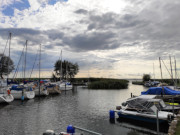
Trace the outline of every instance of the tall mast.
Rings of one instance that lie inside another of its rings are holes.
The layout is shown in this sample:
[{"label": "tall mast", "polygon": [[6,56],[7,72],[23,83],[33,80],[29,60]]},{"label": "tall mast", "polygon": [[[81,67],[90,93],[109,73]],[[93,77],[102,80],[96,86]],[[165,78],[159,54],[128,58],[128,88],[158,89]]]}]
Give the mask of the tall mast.
[{"label": "tall mast", "polygon": [[154,80],[155,82],[155,73],[154,66],[154,62],[153,64],[153,68]]},{"label": "tall mast", "polygon": [[175,84],[176,82],[175,86],[177,86],[177,73],[176,60],[174,55],[175,68]]},{"label": "tall mast", "polygon": [[161,76],[162,81],[163,80],[162,73],[161,62],[161,58],[159,57],[160,68]]},{"label": "tall mast", "polygon": [[60,65],[61,63],[60,68],[60,82],[62,79],[62,49],[61,51],[61,61]]},{"label": "tall mast", "polygon": [[173,82],[173,78],[172,65],[171,60],[171,56],[169,55],[170,60],[170,64],[171,74],[171,78]]},{"label": "tall mast", "polygon": [[40,64],[41,56],[41,45],[40,43],[40,47],[39,58],[39,97],[40,95],[40,71],[41,65],[40,67],[41,62]]},{"label": "tall mast", "polygon": [[26,61],[27,49],[27,44],[28,40],[26,40],[25,47],[25,54],[24,58],[25,56],[24,61],[24,81],[25,83],[25,78],[26,66]]},{"label": "tall mast", "polygon": [[8,81],[9,75],[9,71],[10,59],[10,51],[11,39],[11,33],[9,33],[9,57],[8,64],[8,68],[7,81],[7,87],[8,85]]}]

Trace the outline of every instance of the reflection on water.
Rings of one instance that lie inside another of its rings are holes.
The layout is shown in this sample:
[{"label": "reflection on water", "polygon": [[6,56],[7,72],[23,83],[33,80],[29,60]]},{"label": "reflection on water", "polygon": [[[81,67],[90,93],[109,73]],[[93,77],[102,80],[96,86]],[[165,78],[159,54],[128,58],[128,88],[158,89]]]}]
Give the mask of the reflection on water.
[{"label": "reflection on water", "polygon": [[[135,95],[140,95],[141,91],[146,89],[142,86],[134,85],[130,84],[128,89],[118,90],[90,90],[79,87],[74,92],[70,91],[59,95],[37,98],[23,102],[19,101],[15,101],[8,105],[0,105],[0,130],[1,134],[6,135],[12,135],[10,134],[19,135],[41,135],[45,130],[49,129],[53,129],[57,133],[61,132],[66,130],[67,125],[71,124],[75,126],[81,127],[101,133],[104,135],[135,135],[154,134],[156,129],[152,129],[147,127],[140,128],[142,127],[136,123],[132,123],[125,121],[122,122],[116,121],[114,125],[109,122],[109,110],[114,109],[128,98],[129,98],[132,92]],[[138,130],[142,128],[144,130]]]}]

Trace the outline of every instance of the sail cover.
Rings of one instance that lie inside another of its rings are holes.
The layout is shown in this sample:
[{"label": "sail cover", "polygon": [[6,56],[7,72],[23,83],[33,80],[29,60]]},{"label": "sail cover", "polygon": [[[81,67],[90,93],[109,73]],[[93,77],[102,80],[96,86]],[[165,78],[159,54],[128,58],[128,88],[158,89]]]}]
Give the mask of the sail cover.
[{"label": "sail cover", "polygon": [[180,91],[169,89],[171,88],[165,87],[152,87],[147,90],[148,91],[141,92],[141,95],[180,95]]}]

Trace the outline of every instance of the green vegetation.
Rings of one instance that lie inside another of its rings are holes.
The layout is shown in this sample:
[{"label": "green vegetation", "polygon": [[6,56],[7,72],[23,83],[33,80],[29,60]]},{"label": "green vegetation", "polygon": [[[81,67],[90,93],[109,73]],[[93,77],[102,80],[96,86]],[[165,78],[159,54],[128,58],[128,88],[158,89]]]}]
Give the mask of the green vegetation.
[{"label": "green vegetation", "polygon": [[151,78],[152,77],[148,74],[144,74],[143,77],[143,82],[149,81]]},{"label": "green vegetation", "polygon": [[127,80],[115,79],[98,78],[97,78],[91,78],[91,83],[88,84],[88,88],[91,89],[126,89],[128,86],[128,82]]},{"label": "green vegetation", "polygon": [[175,132],[175,135],[180,135],[180,121],[178,121]]},{"label": "green vegetation", "polygon": [[[7,75],[11,73],[14,69],[14,64],[11,58],[9,58],[9,57],[2,54],[0,54],[0,78],[3,78],[3,75]],[[9,69],[8,67],[9,64]]]},{"label": "green vegetation", "polygon": [[[79,71],[79,67],[77,63],[73,63],[68,61],[63,60],[65,61],[57,60],[54,66],[54,70],[56,74],[52,74],[52,78],[54,81],[57,77],[61,77],[63,79],[70,78],[74,78],[74,77]],[[61,69],[61,65],[62,67],[62,72]]]},{"label": "green vegetation", "polygon": [[144,85],[144,83],[139,81],[133,81],[132,84],[139,85]]}]

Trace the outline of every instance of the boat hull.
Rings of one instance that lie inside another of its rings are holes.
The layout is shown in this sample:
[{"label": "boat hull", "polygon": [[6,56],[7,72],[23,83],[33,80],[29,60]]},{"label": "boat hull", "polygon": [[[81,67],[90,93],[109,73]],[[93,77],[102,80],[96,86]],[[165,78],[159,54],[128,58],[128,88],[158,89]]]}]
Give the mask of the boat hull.
[{"label": "boat hull", "polygon": [[23,94],[24,98],[25,99],[33,99],[35,96],[35,92],[33,91],[25,91],[24,94],[21,92],[23,91],[19,91],[11,90],[11,94],[13,95],[14,99],[21,99],[22,97]]},{"label": "boat hull", "polygon": [[72,90],[72,85],[70,86],[66,85],[68,86],[61,86],[61,84],[59,89],[63,91],[67,91]]},{"label": "boat hull", "polygon": [[58,85],[55,86],[45,88],[47,89],[45,90],[47,90],[49,94],[61,94],[61,90],[60,90]]},{"label": "boat hull", "polygon": [[[141,116],[137,115],[125,114],[120,112],[116,113],[118,114],[119,118],[124,118],[131,119],[135,120],[140,121],[151,123],[157,123],[157,119],[156,118]],[[162,123],[160,124],[164,123],[168,123],[168,121],[167,120],[159,119],[159,123]]]},{"label": "boat hull", "polygon": [[34,92],[35,92],[35,96],[48,96],[49,95],[49,91],[47,90],[40,90],[40,94],[39,91],[39,89],[35,89]]},{"label": "boat hull", "polygon": [[14,98],[10,93],[9,95],[5,94],[0,94],[0,103],[9,103],[13,101],[14,99]]}]

